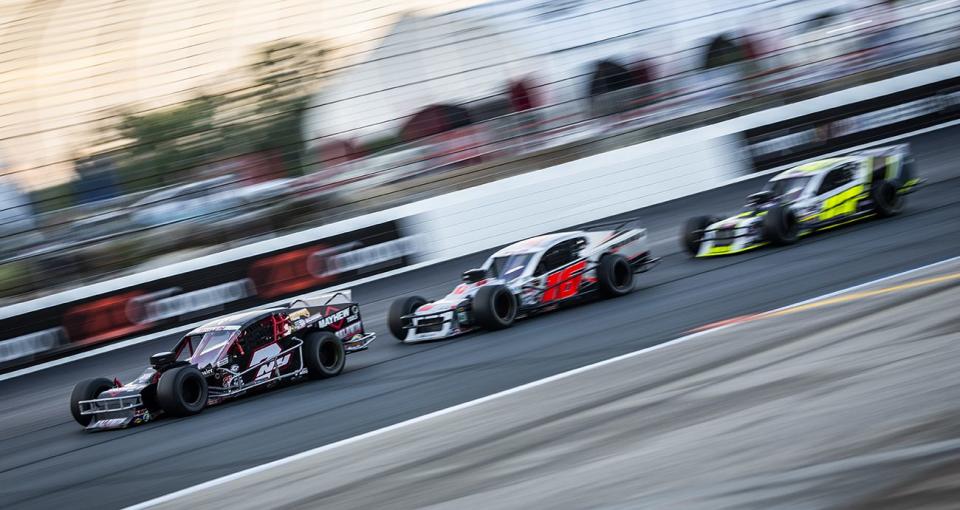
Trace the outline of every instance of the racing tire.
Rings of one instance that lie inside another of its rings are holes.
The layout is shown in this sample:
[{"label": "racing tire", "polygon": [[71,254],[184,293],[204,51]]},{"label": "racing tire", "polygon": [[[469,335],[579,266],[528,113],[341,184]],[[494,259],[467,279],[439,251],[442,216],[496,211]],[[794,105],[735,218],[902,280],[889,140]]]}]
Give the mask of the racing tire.
[{"label": "racing tire", "polygon": [[509,327],[513,324],[518,312],[518,303],[516,298],[510,290],[504,285],[489,285],[480,288],[474,298],[472,306],[476,323],[481,327],[488,330],[497,330]]},{"label": "racing tire", "polygon": [[97,378],[93,379],[84,380],[76,384],[72,392],[70,400],[71,409],[71,413],[74,419],[82,426],[87,426],[93,420],[93,415],[80,415],[79,401],[90,400],[97,398],[101,392],[105,391],[114,387],[114,383],[110,380],[106,378]]},{"label": "racing tire", "polygon": [[309,377],[316,379],[324,379],[337,376],[344,370],[346,354],[342,341],[331,332],[312,332],[306,335],[302,349],[304,364],[307,369]]},{"label": "racing tire", "polygon": [[388,328],[393,336],[401,342],[405,340],[407,331],[404,327],[406,324],[402,317],[413,313],[420,307],[427,303],[426,299],[419,296],[412,296],[398,299],[391,303],[388,313]]},{"label": "racing tire", "polygon": [[192,415],[201,412],[207,404],[208,392],[208,385],[206,380],[198,369],[192,365],[186,365],[167,370],[161,376],[157,385],[157,401],[160,407],[165,413],[179,417]]},{"label": "racing tire", "polygon": [[606,254],[601,257],[597,269],[597,274],[598,284],[600,292],[603,297],[617,297],[625,295],[629,293],[633,290],[634,282],[634,271],[627,258],[622,255],[616,254]]},{"label": "racing tire", "polygon": [[799,234],[799,225],[795,215],[790,209],[780,205],[776,205],[768,210],[764,218],[762,227],[764,239],[774,245],[781,246],[789,245],[794,243],[798,240]]},{"label": "racing tire", "polygon": [[904,207],[905,198],[898,193],[898,186],[894,183],[890,181],[881,181],[871,185],[870,195],[873,202],[874,211],[879,217],[884,218],[894,216],[900,213]]},{"label": "racing tire", "polygon": [[701,235],[699,232],[705,229],[711,224],[715,222],[714,218],[707,216],[700,216],[688,219],[681,234],[682,246],[686,252],[692,256],[696,256],[700,249]]}]

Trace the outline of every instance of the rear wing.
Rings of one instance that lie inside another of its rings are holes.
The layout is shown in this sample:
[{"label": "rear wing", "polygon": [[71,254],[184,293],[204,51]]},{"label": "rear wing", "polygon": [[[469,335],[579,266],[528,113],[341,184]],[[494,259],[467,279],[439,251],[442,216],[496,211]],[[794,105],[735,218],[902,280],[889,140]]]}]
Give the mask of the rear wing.
[{"label": "rear wing", "polygon": [[855,156],[887,156],[900,155],[909,158],[913,154],[909,143],[900,143],[867,149],[854,152],[850,155]]},{"label": "rear wing", "polygon": [[353,303],[352,296],[352,291],[348,289],[341,290],[327,293],[299,297],[291,301],[288,305],[289,308],[308,307],[314,307],[339,304]]},{"label": "rear wing", "polygon": [[642,229],[639,217],[629,217],[627,218],[623,218],[601,222],[591,223],[582,227],[581,230],[588,231],[611,230],[615,233],[622,232],[633,229]]},{"label": "rear wing", "polygon": [[869,149],[853,153],[853,155],[873,158],[871,162],[872,168],[871,181],[882,179],[893,181],[899,184],[899,193],[903,194],[912,192],[920,185],[924,183],[924,179],[920,178],[916,175],[915,163],[909,143],[897,144]]}]

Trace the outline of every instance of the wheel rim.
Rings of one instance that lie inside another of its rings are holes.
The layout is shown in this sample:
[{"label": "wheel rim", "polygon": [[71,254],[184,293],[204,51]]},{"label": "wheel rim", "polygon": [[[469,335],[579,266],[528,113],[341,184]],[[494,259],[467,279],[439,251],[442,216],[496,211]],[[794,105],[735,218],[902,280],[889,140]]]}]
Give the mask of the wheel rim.
[{"label": "wheel rim", "polygon": [[628,264],[625,261],[621,260],[613,266],[613,277],[614,285],[618,288],[625,288],[630,282],[631,270]]},{"label": "wheel rim", "polygon": [[494,299],[494,310],[499,318],[504,319],[508,319],[510,315],[513,303],[512,302],[512,297],[506,292],[498,292]]},{"label": "wheel rim", "polygon": [[322,343],[320,350],[320,361],[323,368],[327,370],[334,370],[339,366],[341,358],[340,351],[335,343],[331,341]]},{"label": "wheel rim", "polygon": [[195,406],[199,404],[202,398],[202,386],[199,377],[188,377],[183,381],[182,391],[183,401],[189,406]]},{"label": "wheel rim", "polygon": [[797,223],[793,219],[792,214],[783,214],[783,230],[785,239],[789,240],[794,238],[796,235],[798,227]]},{"label": "wheel rim", "polygon": [[896,190],[893,186],[888,186],[890,187],[885,187],[884,198],[887,204],[888,208],[892,211],[896,211],[900,208],[902,197],[898,194]]}]

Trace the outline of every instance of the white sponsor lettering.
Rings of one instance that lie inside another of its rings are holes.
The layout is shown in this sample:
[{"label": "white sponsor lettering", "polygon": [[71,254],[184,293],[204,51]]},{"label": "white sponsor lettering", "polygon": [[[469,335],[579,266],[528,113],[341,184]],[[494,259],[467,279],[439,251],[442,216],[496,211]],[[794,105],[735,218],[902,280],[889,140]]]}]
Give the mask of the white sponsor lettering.
[{"label": "white sponsor lettering", "polygon": [[420,248],[420,236],[409,236],[374,245],[337,253],[338,249],[319,251],[313,254],[308,261],[308,270],[317,277],[328,277],[351,271],[358,271],[375,266],[417,253]]},{"label": "white sponsor lettering", "polygon": [[181,294],[174,295],[142,303],[142,316],[137,318],[139,323],[147,323],[222,307],[222,305],[254,295],[255,289],[252,280],[246,278]]},{"label": "white sponsor lettering", "polygon": [[0,341],[0,362],[9,361],[43,352],[48,351],[64,343],[66,339],[66,333],[63,328],[57,327]]},{"label": "white sponsor lettering", "polygon": [[281,352],[281,348],[275,343],[267,346],[254,352],[251,358],[251,367],[266,360],[270,360],[264,364],[258,369],[255,380],[268,378],[273,371],[288,364],[291,358],[290,353],[275,359],[270,359],[277,357]]},{"label": "white sponsor lettering", "polygon": [[[830,122],[817,127],[768,139],[751,144],[750,149],[754,156],[762,156],[773,153],[786,152],[793,148],[810,144],[820,140],[825,136],[833,138],[878,128],[907,120],[924,116],[949,108],[960,101],[960,91],[912,101]],[[827,131],[818,135],[818,129]]]},{"label": "white sponsor lettering", "polygon": [[351,311],[353,307],[349,307],[342,310],[336,312],[328,316],[318,319],[315,323],[318,327],[323,328],[328,326],[334,323],[344,319],[351,315]]}]

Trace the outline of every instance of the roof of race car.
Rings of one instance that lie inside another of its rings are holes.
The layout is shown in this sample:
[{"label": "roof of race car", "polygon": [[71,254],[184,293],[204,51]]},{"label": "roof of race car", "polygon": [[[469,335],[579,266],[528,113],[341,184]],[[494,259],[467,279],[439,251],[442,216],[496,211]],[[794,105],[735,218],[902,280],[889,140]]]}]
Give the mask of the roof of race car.
[{"label": "roof of race car", "polygon": [[572,237],[584,234],[581,232],[562,232],[558,233],[542,235],[526,239],[509,245],[494,253],[492,256],[496,257],[522,253],[533,253],[545,250],[557,242]]},{"label": "roof of race car", "polygon": [[778,174],[770,180],[776,180],[800,176],[801,175],[810,175],[825,172],[841,164],[856,160],[856,158],[848,157],[839,157],[837,158],[831,158],[810,162],[793,167]]}]

